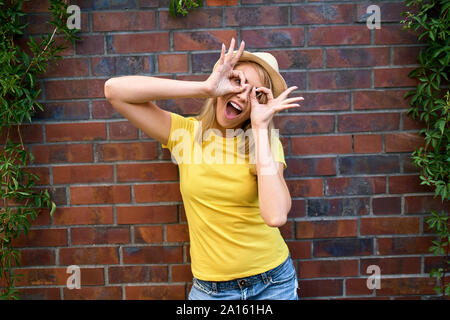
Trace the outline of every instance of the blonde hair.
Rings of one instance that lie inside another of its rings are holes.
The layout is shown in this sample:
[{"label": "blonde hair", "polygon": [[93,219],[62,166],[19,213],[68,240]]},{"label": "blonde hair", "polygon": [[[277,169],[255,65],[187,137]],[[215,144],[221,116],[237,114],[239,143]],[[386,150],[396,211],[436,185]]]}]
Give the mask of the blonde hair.
[{"label": "blonde hair", "polygon": [[[213,128],[216,121],[216,116],[217,98],[207,98],[199,114],[193,117],[201,122],[201,128],[199,127],[195,136],[195,141],[201,145],[203,140],[201,133],[206,133],[208,130]],[[272,84],[270,76],[265,69],[258,64],[250,61],[244,61],[236,63],[235,67],[245,63],[251,64],[257,71],[260,77],[263,81],[264,87],[268,88],[272,91]],[[251,138],[245,139],[245,135],[243,135],[245,142],[239,151],[247,157],[249,156],[250,152],[254,152],[254,139]],[[248,132],[252,137],[251,125],[251,121],[249,117],[241,126],[241,129],[246,133]],[[275,129],[272,118],[268,127],[269,141],[270,147],[272,140],[272,129]],[[250,164],[250,172],[256,176],[256,164]],[[264,103],[267,101],[261,101]]]}]

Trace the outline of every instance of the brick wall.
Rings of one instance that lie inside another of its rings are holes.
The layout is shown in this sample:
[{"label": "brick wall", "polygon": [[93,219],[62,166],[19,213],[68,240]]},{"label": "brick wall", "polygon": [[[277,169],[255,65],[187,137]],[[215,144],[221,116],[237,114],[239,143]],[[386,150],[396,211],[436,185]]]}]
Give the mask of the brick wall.
[{"label": "brick wall", "polygon": [[[428,232],[423,219],[431,208],[440,209],[439,201],[433,200],[431,190],[419,185],[418,174],[410,159],[410,152],[423,142],[417,133],[421,125],[405,115],[409,104],[401,97],[417,84],[406,76],[414,68],[420,44],[415,35],[401,29],[400,12],[406,8],[402,2],[243,0],[207,0],[203,8],[190,13],[186,18],[173,19],[168,14],[168,0],[80,0],[70,2],[81,7],[82,41],[62,52],[65,58],[40,78],[41,99],[46,111],[37,113],[32,124],[23,126],[22,134],[35,159],[32,170],[41,176],[41,187],[48,188],[58,207],[53,218],[44,213],[35,221],[29,235],[14,242],[22,254],[20,273],[25,274],[18,286],[26,299],[186,299],[191,283],[188,228],[179,190],[177,167],[171,161],[169,152],[130,124],[104,99],[103,84],[110,77],[133,74],[152,75],[175,79],[204,80],[219,56],[221,42],[228,44],[232,37],[245,40],[247,50],[268,51],[276,56],[288,85],[296,85],[305,102],[300,109],[291,109],[276,116],[275,122],[280,131],[288,165],[285,176],[294,203],[287,224],[281,228],[298,271],[301,298],[314,299],[425,299],[434,295],[435,280],[428,277],[428,271],[440,261],[427,252],[434,236]],[[49,31],[47,1],[26,3],[29,36]],[[199,113],[201,99],[185,99],[158,103],[165,109],[185,115]],[[363,17],[368,4],[377,4],[381,7],[382,27],[378,30],[368,30]],[[66,287],[68,265],[80,265],[82,288],[70,290]],[[382,277],[380,290],[369,290],[366,285],[369,265],[380,266]]]}]

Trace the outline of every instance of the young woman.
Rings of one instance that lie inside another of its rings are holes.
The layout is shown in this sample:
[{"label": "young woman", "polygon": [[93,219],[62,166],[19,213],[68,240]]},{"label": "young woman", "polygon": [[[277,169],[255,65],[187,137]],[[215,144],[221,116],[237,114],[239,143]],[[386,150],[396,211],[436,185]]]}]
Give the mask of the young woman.
[{"label": "young woman", "polygon": [[[234,52],[235,40],[231,40],[228,53],[223,43],[220,57],[206,81],[185,81],[143,76],[126,76],[108,79],[105,84],[105,96],[114,107],[135,126],[170,150],[179,168],[181,193],[189,227],[191,266],[193,276],[193,284],[188,299],[272,299],[297,300],[298,281],[296,272],[286,244],[278,228],[285,224],[291,205],[291,198],[283,176],[283,170],[286,166],[282,145],[273,126],[273,116],[281,110],[297,107],[302,97],[286,98],[296,87],[288,88],[279,72],[276,59],[269,53],[251,53],[243,50],[246,44],[242,41],[238,50]],[[197,117],[186,117],[160,109],[153,101],[157,100],[195,97],[207,98],[203,108]]]}]

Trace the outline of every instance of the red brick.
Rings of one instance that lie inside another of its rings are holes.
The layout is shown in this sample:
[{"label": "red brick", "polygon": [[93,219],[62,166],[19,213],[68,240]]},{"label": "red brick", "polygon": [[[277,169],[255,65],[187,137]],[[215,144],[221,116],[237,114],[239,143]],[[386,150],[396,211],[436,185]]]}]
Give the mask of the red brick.
[{"label": "red brick", "polygon": [[52,61],[48,66],[45,73],[37,77],[39,78],[62,77],[76,77],[89,76],[89,72],[88,59],[86,58],[63,58],[65,59]]},{"label": "red brick", "polygon": [[360,197],[356,198],[352,197],[352,198],[316,199],[309,199],[307,207],[307,217],[328,216],[356,216],[365,215],[369,214],[370,210],[370,202],[368,197]]},{"label": "red brick", "polygon": [[136,53],[143,52],[141,53],[164,51],[169,51],[169,34],[165,32],[159,33],[141,33],[119,34],[112,35],[108,36],[107,41],[107,49],[108,53]]},{"label": "red brick", "polygon": [[385,193],[386,189],[386,178],[377,176],[378,177],[347,177],[327,178],[325,191],[327,195],[367,195],[374,194]]},{"label": "red brick", "polygon": [[[321,68],[323,65],[323,49],[300,49],[296,48],[293,50],[283,50],[269,51],[277,60],[279,65],[279,69],[298,69]],[[346,96],[341,93],[337,94],[333,93],[322,93],[323,97],[327,97],[331,95],[340,96]],[[320,94],[316,93],[309,93],[309,95],[314,96],[321,96]],[[305,95],[301,95],[305,98],[305,102],[307,102],[306,96],[306,92]],[[325,106],[321,106],[325,109],[328,108]]]},{"label": "red brick", "polygon": [[285,174],[288,176],[295,176],[300,177],[309,176],[336,175],[336,165],[335,158],[303,158],[299,159],[295,158],[286,159],[287,165],[287,171]]},{"label": "red brick", "polygon": [[117,212],[117,224],[138,224],[159,223],[172,223],[177,221],[178,214],[177,213],[177,205],[160,206],[154,205],[156,206],[119,206],[116,208]]},{"label": "red brick", "polygon": [[71,290],[67,288],[63,288],[63,294],[65,300],[122,300],[122,288],[119,286],[111,286],[109,287],[82,287],[76,290]]},{"label": "red brick", "polygon": [[42,103],[44,111],[40,111],[40,110],[36,112],[36,118],[39,119],[62,120],[80,120],[78,119],[86,120],[90,118],[89,105],[88,101],[76,101],[72,102],[68,101],[64,101],[62,102],[54,102]]},{"label": "red brick", "polygon": [[94,100],[96,101],[92,101],[92,117],[95,119],[99,118],[100,119],[104,119],[119,118],[123,116],[106,100]]},{"label": "red brick", "polygon": [[341,175],[362,174],[369,174],[392,173],[400,173],[399,157],[395,155],[368,155],[366,156],[350,156],[340,157],[338,160],[339,171]]},{"label": "red brick", "polygon": [[346,279],[345,287],[346,291],[346,295],[369,295],[373,294],[373,289],[368,289],[367,284],[367,280],[370,275],[367,275],[367,277],[362,279],[360,278],[352,278]]},{"label": "red brick", "polygon": [[[25,143],[42,142],[44,141],[43,136],[43,125],[33,125],[21,124],[18,130],[17,125],[13,125],[8,129],[5,125],[5,128],[0,131],[0,141],[6,144],[6,139],[7,135],[12,142],[16,143],[20,143],[21,139]],[[20,129],[20,137],[18,132]]]},{"label": "red brick", "polygon": [[134,30],[139,31],[151,30],[155,29],[155,11],[128,11],[124,12],[92,12],[92,27],[94,32],[101,31],[130,31]]},{"label": "red brick", "polygon": [[45,86],[46,98],[49,100],[57,100],[68,99],[70,100],[80,98],[104,98],[104,79],[85,79],[81,80],[54,80],[45,82]]},{"label": "red brick", "polygon": [[335,257],[352,256],[356,256],[373,255],[373,239],[367,238],[341,238],[343,239],[321,240],[317,240],[313,241],[313,253],[314,257]]},{"label": "red brick", "polygon": [[108,268],[108,278],[110,283],[131,283],[154,282],[168,282],[168,271],[167,266],[114,266]]},{"label": "red brick", "polygon": [[384,24],[382,28],[374,30],[374,45],[387,44],[418,44],[418,34],[413,31],[403,29],[404,25],[394,25]]},{"label": "red brick", "polygon": [[60,144],[56,145],[33,145],[32,150],[34,157],[34,163],[50,163],[54,164],[59,163],[84,162],[93,162],[94,158],[91,144]]},{"label": "red brick", "polygon": [[348,92],[311,92],[307,93],[300,93],[299,95],[305,98],[298,110],[303,111],[331,111],[350,110],[350,96]]},{"label": "red brick", "polygon": [[102,264],[119,264],[118,247],[77,247],[75,248],[62,248],[59,250],[60,264],[63,265],[84,265],[95,264],[93,265]]},{"label": "red brick", "polygon": [[125,264],[147,263],[181,263],[183,259],[182,248],[181,246],[169,246],[156,246],[134,247],[123,247],[123,260]]},{"label": "red brick", "polygon": [[50,183],[50,175],[49,168],[43,167],[33,167],[25,169],[25,172],[34,174],[38,176],[40,180],[36,180],[36,185],[49,185]]},{"label": "red brick", "polygon": [[47,124],[46,127],[47,142],[66,141],[83,141],[102,140],[106,139],[106,123],[67,123],[65,124]]},{"label": "red brick", "polygon": [[204,8],[200,10],[194,10],[190,12],[187,16],[183,17],[172,17],[169,13],[169,11],[159,11],[159,26],[160,30],[186,29],[207,28],[222,28],[222,8]]},{"label": "red brick", "polygon": [[400,214],[401,214],[401,198],[399,197],[387,197],[385,198],[373,198],[372,202],[373,208],[373,213],[376,215]]},{"label": "red brick", "polygon": [[174,201],[182,201],[181,195],[179,187],[179,183],[156,183],[158,184],[134,185],[135,201],[138,202],[151,202]]},{"label": "red brick", "polygon": [[385,131],[398,130],[399,126],[400,116],[398,113],[381,113],[359,114],[350,114],[338,115],[338,132],[355,132],[378,131]]},{"label": "red brick", "polygon": [[135,233],[134,238],[135,236],[134,242],[137,243],[159,243],[163,242],[163,230],[162,226],[145,226],[143,227],[135,227]]},{"label": "red brick", "polygon": [[415,79],[408,78],[408,74],[414,69],[412,68],[387,68],[383,69],[374,69],[374,83],[375,87],[405,87],[416,86],[419,82]]},{"label": "red brick", "polygon": [[401,132],[403,133],[387,134],[385,136],[385,152],[408,152],[413,151],[421,146],[424,146],[425,142],[423,137],[416,133]]},{"label": "red brick", "polygon": [[370,44],[370,31],[365,24],[364,26],[332,26],[310,27],[308,37],[308,46],[335,45],[342,45],[365,44]]},{"label": "red brick", "polygon": [[45,247],[52,246],[50,247],[61,246],[67,246],[67,229],[33,229],[29,230],[27,235],[22,233],[18,238],[13,240],[13,247]]},{"label": "red brick", "polygon": [[117,164],[117,181],[120,182],[143,181],[165,181],[178,180],[178,170],[175,164],[171,163],[150,163],[152,164],[145,163],[147,164]]},{"label": "red brick", "polygon": [[[51,249],[43,249],[23,249],[19,250],[20,254],[19,265],[23,267],[30,266],[44,266],[55,265],[55,250]],[[15,263],[12,265],[16,265]]]},{"label": "red brick", "polygon": [[113,165],[83,165],[81,166],[56,166],[52,168],[53,174],[53,184],[74,183],[101,182],[113,182]]},{"label": "red brick", "polygon": [[396,65],[418,65],[419,63],[418,59],[419,53],[425,47],[421,46],[409,46],[405,47],[401,46],[403,47],[393,47],[393,64]]},{"label": "red brick", "polygon": [[403,125],[402,129],[405,130],[419,130],[426,127],[426,123],[425,122],[418,119],[413,119],[412,116],[409,115],[405,112],[404,111],[401,115],[402,117],[402,121]]},{"label": "red brick", "polygon": [[345,4],[333,5],[325,4],[323,5],[305,5],[292,7],[292,24],[323,24],[346,23],[353,23],[353,5],[349,4]]},{"label": "red brick", "polygon": [[333,154],[352,153],[352,144],[350,134],[345,136],[321,136],[299,137],[291,137],[292,154],[295,155],[318,154]]},{"label": "red brick", "polygon": [[289,217],[297,218],[298,217],[304,217],[306,212],[305,208],[306,206],[306,201],[304,200],[296,199],[292,199],[292,204],[291,209],[289,213]]},{"label": "red brick", "polygon": [[75,42],[76,46],[76,54],[79,55],[85,55],[104,54],[104,35],[91,35],[88,34],[84,35],[79,35],[81,39],[81,40]]},{"label": "red brick", "polygon": [[398,234],[418,234],[420,231],[420,218],[416,217],[412,218],[402,217],[392,217],[386,218],[362,218],[360,222],[360,231],[361,235],[365,235]]},{"label": "red brick", "polygon": [[266,6],[261,6],[259,7],[250,7],[228,8],[225,9],[225,20],[226,26],[239,26],[262,25],[266,26],[281,25],[285,24],[289,20],[288,11],[288,7]]},{"label": "red brick", "polygon": [[188,63],[187,54],[167,54],[161,55],[162,54],[158,55],[158,66],[159,70],[157,70],[161,73],[178,73],[187,72],[188,70]]},{"label": "red brick", "polygon": [[112,140],[128,140],[137,139],[139,130],[132,124],[128,121],[122,121],[118,122],[108,123],[109,131],[109,139]]},{"label": "red brick", "polygon": [[233,6],[238,5],[238,0],[207,0],[206,5],[209,6]]},{"label": "red brick", "polygon": [[190,264],[186,265],[173,265],[169,268],[171,268],[172,280],[174,282],[192,282],[193,277]]},{"label": "red brick", "polygon": [[[44,288],[41,287],[37,288],[21,288],[18,290],[20,295],[21,299],[26,300],[59,300],[61,299],[60,294],[60,289],[58,288]],[[27,3],[29,2],[23,2],[25,3],[23,4]]]},{"label": "red brick", "polygon": [[[294,237],[293,229],[294,223],[291,221],[287,221],[283,226],[279,227],[280,232],[282,236],[285,240],[288,239],[293,239]],[[292,217],[291,215],[288,217]]]},{"label": "red brick", "polygon": [[290,115],[286,113],[273,118],[274,124],[280,131],[279,133],[283,135],[288,134],[295,134],[318,133],[326,133],[334,131],[334,116],[330,115],[300,116]]},{"label": "red brick", "polygon": [[329,238],[348,237],[357,236],[357,220],[348,220],[328,221],[324,221],[301,221],[296,223],[296,238],[299,239],[325,238]]},{"label": "red brick", "polygon": [[310,71],[309,76],[310,89],[314,90],[319,89],[327,89],[325,90],[335,89],[367,88],[371,87],[371,70],[341,70],[337,71]]},{"label": "red brick", "polygon": [[185,285],[161,285],[157,286],[151,285],[153,286],[129,286],[125,287],[125,291],[126,299],[135,300],[185,300]]},{"label": "red brick", "polygon": [[347,48],[331,49],[327,49],[326,53],[327,55],[327,68],[350,67],[361,67],[376,66],[389,65],[389,47],[383,48]]},{"label": "red brick", "polygon": [[443,210],[448,211],[448,202],[442,202],[440,197],[435,198],[431,196],[404,196],[404,207],[405,213],[409,214],[424,213],[428,213],[432,210],[441,212]]},{"label": "red brick", "polygon": [[382,152],[382,135],[370,134],[366,134],[368,135],[361,134],[363,135],[354,135],[353,138],[353,142],[354,152],[357,153],[378,153]]},{"label": "red brick", "polygon": [[286,243],[289,249],[292,259],[296,260],[297,259],[310,259],[311,257],[312,250],[311,249],[312,245],[312,241],[286,241]]},{"label": "red brick", "polygon": [[409,257],[391,258],[382,257],[378,258],[361,258],[361,271],[362,275],[366,274],[367,267],[371,265],[376,265],[380,267],[381,275],[394,274],[414,274],[421,273],[421,257]]},{"label": "red brick", "polygon": [[435,237],[426,237],[417,236],[413,237],[407,237],[385,238],[376,238],[377,244],[377,254],[382,255],[391,255],[420,254],[425,254],[429,253],[429,247],[432,245],[431,241],[435,239]]},{"label": "red brick", "polygon": [[377,296],[392,295],[426,295],[435,294],[435,291],[433,289],[436,285],[436,281],[434,278],[424,277],[411,277],[407,278],[400,278],[396,279],[392,278],[381,279],[381,289],[376,290]]},{"label": "red brick", "polygon": [[173,37],[173,45],[175,51],[196,50],[220,50],[222,43],[229,44],[233,37],[237,40],[237,32],[234,30],[210,30],[206,31],[184,32],[174,32]]},{"label": "red brick", "polygon": [[131,193],[130,186],[120,185],[113,185],[111,186],[93,186],[71,187],[70,190],[70,198],[71,204],[89,204],[102,203],[106,204],[111,203],[129,203],[131,200]]},{"label": "red brick", "polygon": [[302,180],[290,180],[286,181],[289,190],[292,197],[310,197],[323,196],[323,184],[322,179],[304,179]]},{"label": "red brick", "polygon": [[54,214],[54,225],[72,225],[95,224],[113,224],[113,211],[112,207],[95,207],[92,206],[88,207],[57,207]]},{"label": "red brick", "polygon": [[241,37],[245,42],[245,46],[247,50],[253,48],[268,48],[270,49],[278,47],[288,48],[289,47],[302,47],[304,44],[304,28],[272,28],[268,29],[244,30],[241,31]]},{"label": "red brick", "polygon": [[91,227],[87,228],[71,228],[71,241],[73,245],[88,244],[122,244],[130,242],[130,232],[129,228],[121,227],[98,227],[94,228]]},{"label": "red brick", "polygon": [[158,154],[157,149],[157,142],[151,141],[153,142],[138,142],[116,143],[109,143],[101,144],[97,145],[97,152],[99,161],[113,161],[136,160],[152,160],[156,159]]},{"label": "red brick", "polygon": [[406,99],[404,99],[404,95],[406,94],[407,90],[386,90],[366,91],[362,90],[353,92],[354,106],[355,110],[382,109],[394,109],[405,108],[405,109],[410,107]]},{"label": "red brick", "polygon": [[169,242],[187,242],[190,240],[189,237],[189,232],[188,225],[186,224],[178,224],[176,225],[167,225],[166,228],[166,241]]},{"label": "red brick", "polygon": [[417,175],[404,175],[400,176],[389,176],[389,194],[402,194],[406,193],[425,192],[433,192],[432,188],[424,185],[420,185],[421,181]]},{"label": "red brick", "polygon": [[321,297],[334,296],[339,296],[343,294],[343,280],[339,279],[337,280],[334,279],[330,280],[299,280],[299,298]]},{"label": "red brick", "polygon": [[[54,285],[66,285],[68,279],[71,275],[71,273],[67,273],[67,268],[42,268],[36,269],[18,269],[17,273],[24,275],[18,279],[17,284],[19,286],[31,286]],[[92,285],[104,285],[104,268],[80,268],[80,274],[81,286]]]},{"label": "red brick", "polygon": [[328,260],[317,260],[315,261],[300,261],[299,264],[300,276],[302,279],[307,278],[330,277],[341,277],[358,276],[358,260],[336,260],[332,261]]}]

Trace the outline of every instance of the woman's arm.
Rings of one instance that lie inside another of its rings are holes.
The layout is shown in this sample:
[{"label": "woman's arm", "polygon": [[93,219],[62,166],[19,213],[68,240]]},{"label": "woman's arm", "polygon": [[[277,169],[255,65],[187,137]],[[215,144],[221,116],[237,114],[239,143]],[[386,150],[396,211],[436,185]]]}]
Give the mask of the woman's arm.
[{"label": "woman's arm", "polygon": [[221,55],[219,61],[219,65],[205,81],[185,81],[138,75],[117,77],[109,79],[105,82],[104,89],[105,96],[112,106],[135,126],[147,135],[163,144],[167,144],[170,132],[171,124],[171,120],[170,113],[160,108],[152,101],[168,99],[189,98],[202,98],[215,97],[232,92],[240,92],[243,86],[237,86],[230,80],[235,77],[243,77],[243,73],[233,70],[234,65],[238,60],[244,49],[244,43],[242,42],[237,55],[232,58],[234,47],[234,38],[230,45],[229,52],[225,55],[225,45],[222,45]]},{"label": "woman's arm", "polygon": [[111,101],[121,101],[131,103],[145,103],[150,101],[183,98],[206,98],[210,96],[205,81],[188,81],[167,79],[154,77],[133,75],[134,76],[125,76],[108,79],[105,84],[105,97]]},{"label": "woman's arm", "polygon": [[259,202],[261,215],[266,224],[272,227],[278,227],[283,226],[286,222],[288,214],[291,208],[292,203],[290,194],[283,176],[283,164],[275,162],[270,148],[268,130],[266,127],[261,128],[254,126],[252,130],[255,143],[255,151]]}]

